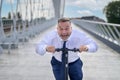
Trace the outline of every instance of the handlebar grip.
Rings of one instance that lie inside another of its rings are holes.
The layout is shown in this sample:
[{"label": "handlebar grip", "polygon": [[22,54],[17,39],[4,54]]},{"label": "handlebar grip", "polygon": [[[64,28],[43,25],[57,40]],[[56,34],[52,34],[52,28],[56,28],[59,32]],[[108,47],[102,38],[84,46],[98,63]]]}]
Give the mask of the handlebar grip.
[{"label": "handlebar grip", "polygon": [[60,52],[58,51],[62,51],[62,47],[60,50],[60,48],[56,48],[55,51]]},{"label": "handlebar grip", "polygon": [[79,51],[79,49],[75,48],[72,50],[75,52]]},{"label": "handlebar grip", "polygon": [[54,50],[58,52],[61,51],[66,51],[64,50],[69,51],[71,51],[76,52],[80,50],[76,48],[72,49],[64,48],[66,49],[61,48],[57,48]]}]

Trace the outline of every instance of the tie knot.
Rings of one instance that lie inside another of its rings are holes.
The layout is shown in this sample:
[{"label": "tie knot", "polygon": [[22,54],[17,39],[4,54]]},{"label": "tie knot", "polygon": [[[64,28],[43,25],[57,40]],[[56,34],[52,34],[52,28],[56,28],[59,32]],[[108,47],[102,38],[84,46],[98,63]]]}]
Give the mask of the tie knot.
[{"label": "tie knot", "polygon": [[63,48],[66,48],[66,42],[68,41],[64,41],[63,44]]},{"label": "tie knot", "polygon": [[64,43],[65,45],[67,41],[64,41]]}]

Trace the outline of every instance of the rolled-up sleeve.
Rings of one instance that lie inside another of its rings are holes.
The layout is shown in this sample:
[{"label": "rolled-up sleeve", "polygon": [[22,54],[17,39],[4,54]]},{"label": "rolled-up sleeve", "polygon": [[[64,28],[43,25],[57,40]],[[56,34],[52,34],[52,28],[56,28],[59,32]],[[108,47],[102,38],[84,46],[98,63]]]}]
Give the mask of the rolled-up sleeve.
[{"label": "rolled-up sleeve", "polygon": [[93,40],[85,34],[82,34],[81,38],[82,36],[82,40],[83,44],[87,46],[88,48],[88,52],[96,52],[98,48],[98,46],[94,40]]},{"label": "rolled-up sleeve", "polygon": [[41,54],[39,55],[44,55],[46,52],[46,47],[51,44],[51,39],[53,38],[54,34],[54,32],[52,32],[47,34],[46,34],[40,42],[40,44],[39,42],[36,46],[36,53]]},{"label": "rolled-up sleeve", "polygon": [[97,44],[95,42],[91,42],[91,43],[87,45],[88,49],[88,52],[96,52],[98,48]]},{"label": "rolled-up sleeve", "polygon": [[36,49],[36,53],[41,54],[39,55],[44,55],[46,52],[46,48],[47,44],[46,46],[43,42],[39,42],[41,43],[37,44]]},{"label": "rolled-up sleeve", "polygon": [[41,42],[37,44],[36,47],[36,53],[41,54],[39,55],[44,55],[46,52],[46,48],[49,43],[49,38],[50,37],[46,36],[40,41]]}]

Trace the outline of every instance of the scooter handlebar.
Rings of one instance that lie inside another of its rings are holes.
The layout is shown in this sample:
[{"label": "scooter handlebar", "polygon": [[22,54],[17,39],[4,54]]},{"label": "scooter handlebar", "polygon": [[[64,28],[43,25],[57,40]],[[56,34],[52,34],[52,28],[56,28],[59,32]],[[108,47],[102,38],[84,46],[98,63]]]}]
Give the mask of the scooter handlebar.
[{"label": "scooter handlebar", "polygon": [[54,50],[58,52],[61,51],[69,51],[78,52],[79,51],[80,53],[79,49],[75,48],[71,49],[65,48],[66,49],[62,48],[57,48]]}]

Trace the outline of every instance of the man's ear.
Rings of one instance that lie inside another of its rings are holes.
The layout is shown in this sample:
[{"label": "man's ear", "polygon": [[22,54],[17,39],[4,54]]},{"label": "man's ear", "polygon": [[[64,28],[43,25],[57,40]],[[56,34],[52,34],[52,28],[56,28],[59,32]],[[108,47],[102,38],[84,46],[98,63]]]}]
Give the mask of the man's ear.
[{"label": "man's ear", "polygon": [[58,26],[56,28],[58,31]]},{"label": "man's ear", "polygon": [[70,26],[71,31],[72,30],[72,26]]}]

